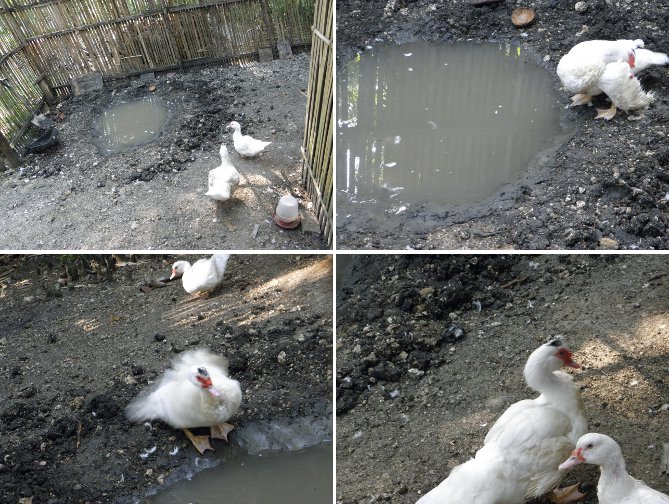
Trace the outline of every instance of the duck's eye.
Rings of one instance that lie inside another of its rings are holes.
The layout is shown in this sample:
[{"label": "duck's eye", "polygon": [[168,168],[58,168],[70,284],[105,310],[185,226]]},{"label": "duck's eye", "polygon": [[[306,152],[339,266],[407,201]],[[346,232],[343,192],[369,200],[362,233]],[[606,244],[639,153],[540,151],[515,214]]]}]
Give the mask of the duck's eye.
[{"label": "duck's eye", "polygon": [[593,448],[593,444],[592,443],[588,443],[590,444],[586,445],[586,448]]}]

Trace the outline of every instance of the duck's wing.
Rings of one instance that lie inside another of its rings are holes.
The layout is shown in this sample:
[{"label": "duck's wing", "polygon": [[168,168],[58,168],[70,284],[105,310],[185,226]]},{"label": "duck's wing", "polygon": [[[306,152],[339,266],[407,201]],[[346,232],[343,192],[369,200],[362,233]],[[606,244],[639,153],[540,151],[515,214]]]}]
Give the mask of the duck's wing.
[{"label": "duck's wing", "polygon": [[605,71],[600,78],[598,82],[598,86],[611,100],[614,105],[623,110],[635,110],[643,108],[649,105],[653,102],[654,98],[652,93],[645,93],[639,81],[632,72],[628,64],[623,62],[617,62],[608,64]]}]

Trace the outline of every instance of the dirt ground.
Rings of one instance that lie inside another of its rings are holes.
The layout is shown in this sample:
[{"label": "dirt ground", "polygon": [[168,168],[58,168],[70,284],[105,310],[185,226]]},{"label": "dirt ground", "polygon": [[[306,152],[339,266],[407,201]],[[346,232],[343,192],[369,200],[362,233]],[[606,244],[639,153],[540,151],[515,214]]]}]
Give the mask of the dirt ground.
[{"label": "dirt ground", "polygon": [[[231,375],[242,383],[243,401],[239,414],[231,420],[239,430],[252,422],[309,416],[331,419],[332,375],[332,263],[329,256],[237,255],[230,259],[224,284],[208,298],[193,300],[183,289],[180,281],[168,283],[164,288],[140,289],[168,272],[174,256],[138,256],[138,262],[109,272],[101,267],[82,271],[77,256],[4,256],[0,263],[0,326],[4,327],[0,338],[0,426],[0,502],[15,504],[32,496],[32,504],[109,503],[140,502],[147,491],[168,482],[172,474],[201,467],[234,449],[236,444],[234,431],[229,446],[215,440],[216,453],[208,452],[201,458],[182,433],[156,421],[151,429],[126,421],[123,409],[152,380],[156,380],[177,353],[194,347],[207,347],[230,358]],[[72,281],[62,288],[58,281],[67,263]],[[104,264],[98,257],[86,256],[86,268]],[[139,456],[154,445],[158,449],[144,460]],[[169,453],[175,447],[180,448],[176,456]],[[285,351],[285,361],[277,357]]]},{"label": "dirt ground", "polygon": [[[160,75],[155,80],[156,90],[152,93],[147,89],[150,83],[138,79],[107,82],[104,90],[64,101],[50,116],[63,118],[55,122],[60,134],[60,145],[44,153],[27,156],[20,169],[0,173],[0,225],[3,229],[0,249],[19,250],[39,249],[64,250],[96,249],[163,250],[325,249],[308,197],[301,186],[301,147],[303,134],[310,55],[304,52],[290,59],[239,66],[217,67]],[[103,111],[112,105],[149,96],[158,97],[169,109],[168,121],[159,139],[126,152],[105,155],[96,147],[93,127]],[[241,174],[241,183],[230,202],[216,202],[206,196],[208,171],[220,165],[219,147],[222,142],[228,146],[233,164]],[[289,193],[299,199],[307,224],[301,229],[286,231],[273,224],[272,215],[279,198]],[[233,119],[241,123],[242,133],[273,142],[262,155],[253,159],[242,159],[233,149],[231,132],[224,127]],[[253,232],[257,224],[259,229],[254,239]]]},{"label": "dirt ground", "polygon": [[[549,337],[563,335],[583,369],[571,370],[582,391],[590,430],[609,434],[621,444],[629,472],[663,493],[669,493],[669,474],[659,472],[664,443],[669,443],[669,314],[666,303],[669,290],[666,256],[562,256],[550,255],[436,256],[338,256],[337,261],[337,503],[342,504],[379,502],[412,503],[448,476],[450,469],[473,456],[496,419],[514,401],[537,396],[523,381],[522,370],[529,354]],[[585,504],[596,504],[597,467],[579,465],[562,483],[582,482],[591,486]],[[464,338],[457,339],[458,332],[452,323],[464,331]]]},{"label": "dirt ground", "polygon": [[[503,192],[473,208],[426,204],[412,206],[399,216],[389,211],[382,220],[377,216],[366,216],[360,208],[347,204],[344,194],[338,194],[337,248],[358,249],[598,249],[666,249],[669,245],[667,238],[669,177],[669,148],[666,141],[669,130],[669,72],[664,68],[655,68],[640,74],[642,85],[656,94],[656,102],[637,120],[629,120],[627,114],[619,113],[612,121],[594,120],[594,108],[576,107],[567,115],[577,131],[546,165],[530,169],[527,176],[505,188]],[[463,40],[507,42],[528,47],[539,54],[541,63],[555,78],[555,89],[561,88],[555,70],[560,58],[578,42],[591,39],[642,38],[649,49],[669,53],[669,3],[657,1],[646,2],[586,0],[586,11],[576,12],[573,1],[539,0],[531,2],[509,1],[478,8],[468,1],[435,2],[431,0],[337,0],[337,66],[344,65],[368,45],[383,41],[407,42],[415,39],[455,41]],[[520,30],[511,25],[510,12],[518,6],[531,6],[536,10],[537,20],[533,26]],[[593,103],[597,106],[608,106],[602,95]],[[560,91],[565,106],[570,102],[566,92]]]}]

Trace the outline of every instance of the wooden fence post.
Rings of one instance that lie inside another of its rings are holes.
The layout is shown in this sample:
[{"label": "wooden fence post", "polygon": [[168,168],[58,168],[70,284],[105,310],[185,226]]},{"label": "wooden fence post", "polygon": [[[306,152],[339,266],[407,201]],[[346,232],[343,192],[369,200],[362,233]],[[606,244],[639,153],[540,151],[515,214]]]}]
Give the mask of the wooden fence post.
[{"label": "wooden fence post", "polygon": [[278,56],[277,42],[277,38],[276,34],[272,20],[271,11],[269,5],[268,0],[261,0],[263,15],[264,22],[268,35],[270,39],[270,44],[272,51],[273,57],[276,59]]}]

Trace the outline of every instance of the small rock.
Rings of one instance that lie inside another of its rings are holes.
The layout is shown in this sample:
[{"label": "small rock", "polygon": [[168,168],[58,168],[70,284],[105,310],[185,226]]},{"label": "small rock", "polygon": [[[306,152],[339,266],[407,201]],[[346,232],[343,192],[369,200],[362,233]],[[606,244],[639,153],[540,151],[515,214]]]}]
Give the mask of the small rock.
[{"label": "small rock", "polygon": [[424,371],[414,368],[410,368],[408,371],[408,373],[412,378],[417,379],[423,376],[425,373]]},{"label": "small rock", "polygon": [[583,1],[578,1],[574,6],[574,10],[577,12],[581,13],[585,12],[588,8],[588,7],[587,3]]},{"label": "small rock", "polygon": [[465,337],[465,333],[463,329],[457,324],[450,324],[446,331],[445,338],[444,338],[447,343],[453,343],[462,339]]},{"label": "small rock", "polygon": [[518,8],[513,10],[511,16],[512,23],[516,28],[521,28],[529,26],[534,23],[536,17],[533,9],[529,8]]},{"label": "small rock", "polygon": [[425,298],[427,297],[434,292],[434,287],[425,287],[425,288],[420,290],[419,293],[420,293],[420,297]]},{"label": "small rock", "polygon": [[154,340],[158,342],[161,342],[165,340],[166,338],[164,335],[157,333],[154,336]]},{"label": "small rock", "polygon": [[611,238],[605,237],[599,239],[599,248],[606,249],[617,249],[619,245],[617,241]]},{"label": "small rock", "polygon": [[281,351],[277,356],[277,360],[279,364],[283,364],[282,365],[286,363],[286,353],[285,351]]}]

